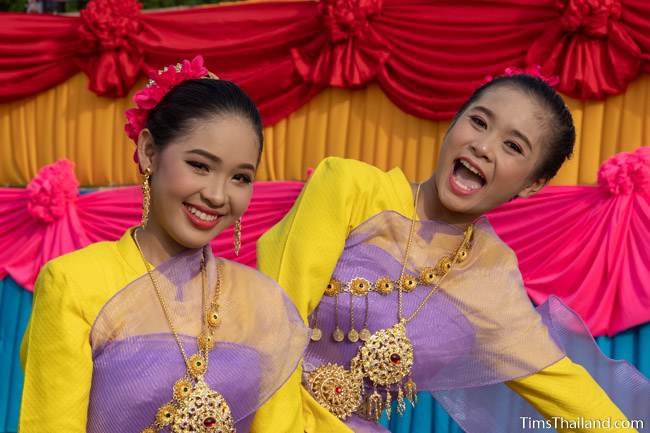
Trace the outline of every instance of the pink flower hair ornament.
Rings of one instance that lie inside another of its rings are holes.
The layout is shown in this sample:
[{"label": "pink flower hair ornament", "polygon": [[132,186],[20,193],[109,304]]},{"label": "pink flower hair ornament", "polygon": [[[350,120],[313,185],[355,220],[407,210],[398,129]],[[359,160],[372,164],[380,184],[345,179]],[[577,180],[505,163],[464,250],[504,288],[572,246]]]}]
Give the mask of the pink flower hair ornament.
[{"label": "pink flower hair ornament", "polygon": [[[141,130],[145,128],[150,111],[159,104],[166,94],[178,85],[185,81],[189,80],[206,78],[211,79],[219,79],[216,75],[212,74],[204,65],[204,60],[202,56],[198,55],[191,60],[184,60],[180,63],[168,66],[158,71],[150,70],[147,73],[149,80],[145,88],[139,91],[134,95],[133,100],[136,104],[137,108],[133,108],[126,110],[125,114],[127,121],[125,128],[126,135],[137,144],[138,138]],[[139,163],[137,149],[134,153],[134,162]]]},{"label": "pink flower hair ornament", "polygon": [[549,86],[554,87],[558,85],[560,81],[559,76],[545,76],[541,74],[541,65],[533,65],[523,69],[515,67],[509,67],[505,69],[503,74],[496,76],[489,75],[484,78],[483,84],[487,83],[500,76],[511,76],[515,75],[524,74],[533,76],[537,77],[546,82]]}]

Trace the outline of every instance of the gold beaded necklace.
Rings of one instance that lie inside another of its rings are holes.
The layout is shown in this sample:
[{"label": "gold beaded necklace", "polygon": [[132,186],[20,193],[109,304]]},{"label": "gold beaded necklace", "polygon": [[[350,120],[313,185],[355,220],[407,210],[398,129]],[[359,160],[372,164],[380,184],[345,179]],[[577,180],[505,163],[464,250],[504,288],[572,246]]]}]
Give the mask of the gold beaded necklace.
[{"label": "gold beaded necklace", "polygon": [[163,311],[165,317],[186,365],[186,375],[175,382],[172,393],[172,400],[160,407],[157,412],[153,423],[144,429],[141,433],[156,433],[168,425],[173,433],[235,433],[234,422],[230,408],[222,395],[209,387],[205,381],[204,376],[208,368],[209,353],[215,346],[213,332],[221,323],[218,300],[221,289],[222,263],[217,260],[217,280],[214,297],[208,306],[206,284],[207,277],[206,272],[205,255],[201,260],[202,294],[203,301],[202,330],[197,338],[198,350],[196,354],[188,357],[173,322],[166,302],[153,275],[149,264],[145,258],[137,238],[138,227],[134,232],[133,237]]},{"label": "gold beaded necklace", "polygon": [[[439,288],[441,282],[455,264],[462,262],[467,258],[471,244],[473,228],[471,224],[465,229],[463,240],[453,254],[442,257],[434,267],[422,269],[419,277],[407,275],[405,271],[413,239],[417,213],[417,208],[421,185],[418,185],[415,196],[415,209],[411,219],[410,230],[398,282],[383,277],[374,284],[375,291],[384,294],[391,291],[386,288],[396,285],[398,289],[397,323],[389,328],[381,329],[362,340],[363,344],[352,359],[349,370],[337,364],[327,363],[308,373],[307,382],[311,392],[319,403],[339,418],[345,420],[355,412],[365,418],[377,421],[384,409],[390,419],[392,387],[397,393],[397,411],[402,414],[405,409],[405,397],[414,405],[416,401],[417,387],[412,378],[413,357],[413,345],[406,332],[406,325],[416,317]],[[412,291],[419,282],[432,288],[409,316],[404,316],[403,307],[403,293]],[[359,285],[363,284],[367,302],[367,293],[373,285],[363,278],[354,278],[349,285],[351,294],[359,293]],[[342,283],[333,279],[328,286],[331,295],[337,295]],[[341,331],[337,323],[333,339],[338,342],[343,340]],[[368,379],[372,385],[372,393],[366,394],[364,386],[364,378]],[[385,399],[378,392],[377,386],[385,387]],[[366,330],[367,322],[362,331]]]}]

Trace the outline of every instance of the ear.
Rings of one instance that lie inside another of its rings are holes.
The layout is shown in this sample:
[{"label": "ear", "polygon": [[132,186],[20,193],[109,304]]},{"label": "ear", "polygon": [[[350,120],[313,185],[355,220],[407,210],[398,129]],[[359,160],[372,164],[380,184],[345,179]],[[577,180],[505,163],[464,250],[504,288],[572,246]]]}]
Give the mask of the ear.
[{"label": "ear", "polygon": [[153,137],[148,129],[144,127],[141,131],[138,137],[137,149],[138,157],[140,168],[143,173],[148,169],[153,169],[153,158],[155,153]]},{"label": "ear", "polygon": [[538,192],[548,183],[548,179],[541,178],[536,180],[527,186],[518,193],[516,197],[525,198],[530,197]]}]

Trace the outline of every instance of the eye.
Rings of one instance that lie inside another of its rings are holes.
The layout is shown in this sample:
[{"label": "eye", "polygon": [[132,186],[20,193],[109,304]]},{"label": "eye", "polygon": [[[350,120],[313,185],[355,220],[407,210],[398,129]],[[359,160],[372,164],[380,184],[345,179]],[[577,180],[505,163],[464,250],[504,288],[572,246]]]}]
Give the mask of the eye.
[{"label": "eye", "polygon": [[233,179],[238,182],[248,184],[252,183],[252,177],[248,176],[250,175],[242,174],[237,174],[233,176]]},{"label": "eye", "polygon": [[209,171],[209,166],[201,162],[190,160],[189,160],[185,162],[189,165],[198,171],[205,172]]},{"label": "eye", "polygon": [[523,154],[523,150],[521,146],[520,147],[517,143],[510,141],[506,141],[505,143],[508,148],[520,154]]},{"label": "eye", "polygon": [[473,124],[483,129],[487,128],[487,124],[481,117],[477,116],[471,116],[470,118]]}]

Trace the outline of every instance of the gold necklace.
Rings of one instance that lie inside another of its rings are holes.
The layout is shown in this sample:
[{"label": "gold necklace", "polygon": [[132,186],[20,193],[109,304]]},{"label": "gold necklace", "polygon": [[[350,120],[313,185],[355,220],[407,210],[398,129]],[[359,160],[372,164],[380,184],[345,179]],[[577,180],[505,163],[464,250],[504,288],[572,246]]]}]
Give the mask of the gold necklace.
[{"label": "gold necklace", "polygon": [[221,288],[222,265],[217,261],[217,282],[213,299],[208,307],[206,288],[207,275],[204,256],[201,260],[202,292],[203,306],[202,333],[197,337],[198,349],[196,354],[188,357],[174,325],[167,305],[162,295],[149,265],[144,256],[137,238],[137,232],[139,228],[134,231],[133,237],[157,296],[171,331],[183,357],[186,367],[186,375],[175,382],[172,393],[173,399],[159,408],[152,424],[144,429],[141,433],[155,433],[167,426],[175,433],[236,433],[232,414],[229,405],[221,394],[211,389],[205,381],[204,375],[208,368],[208,355],[215,345],[213,331],[220,325],[221,319],[218,302]]},{"label": "gold necklace", "polygon": [[[417,386],[412,378],[413,357],[413,345],[406,332],[406,325],[416,317],[438,289],[443,278],[447,275],[454,265],[467,259],[473,233],[473,224],[466,228],[462,242],[452,255],[442,257],[434,268],[424,268],[419,279],[422,284],[430,285],[431,289],[410,315],[405,317],[403,311],[403,292],[411,292],[417,284],[418,278],[404,274],[412,244],[416,220],[418,202],[421,185],[418,185],[415,197],[415,208],[411,221],[410,230],[399,279],[396,283],[384,277],[374,284],[377,292],[385,294],[387,285],[397,284],[398,290],[397,323],[391,327],[379,330],[367,338],[352,359],[349,370],[337,364],[328,363],[317,368],[308,374],[307,381],[311,392],[318,402],[343,421],[355,412],[366,418],[377,421],[385,408],[389,419],[391,408],[391,388],[397,388],[397,411],[402,414],[405,409],[405,397],[414,405],[416,401]],[[365,296],[372,284],[365,279],[355,278],[350,285],[351,294],[358,291],[359,280],[363,280]],[[329,292],[337,295],[341,285],[335,280],[328,285]],[[364,377],[371,382],[374,391],[369,395],[365,394]],[[378,385],[387,389],[383,400],[377,389]],[[334,335],[334,340],[339,341],[336,337],[341,335]]]}]

